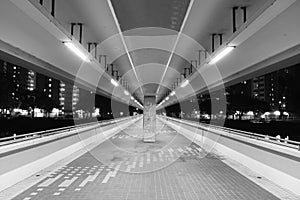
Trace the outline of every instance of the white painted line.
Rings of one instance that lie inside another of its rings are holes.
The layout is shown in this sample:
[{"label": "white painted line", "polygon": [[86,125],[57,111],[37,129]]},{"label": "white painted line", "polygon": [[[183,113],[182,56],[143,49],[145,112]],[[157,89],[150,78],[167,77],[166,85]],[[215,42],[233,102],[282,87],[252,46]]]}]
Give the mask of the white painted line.
[{"label": "white painted line", "polygon": [[59,175],[54,178],[52,178],[48,179],[39,185],[37,186],[40,187],[47,187],[56,181],[64,175],[62,174]]},{"label": "white painted line", "polygon": [[126,172],[130,172],[131,168],[131,165],[128,165],[126,171]]},{"label": "white painted line", "polygon": [[57,192],[53,194],[53,195],[57,196],[61,194],[59,192]]},{"label": "white painted line", "polygon": [[147,154],[147,164],[150,164],[151,160],[151,156],[149,152]]},{"label": "white painted line", "polygon": [[31,198],[32,197],[27,197],[22,200],[30,200]]},{"label": "white painted line", "polygon": [[29,195],[34,196],[35,196],[39,193],[36,192],[33,192]]},{"label": "white painted line", "polygon": [[69,187],[72,183],[78,179],[78,177],[75,177],[69,180],[66,180],[59,185],[58,187]]},{"label": "white painted line", "polygon": [[59,188],[58,191],[63,192],[61,191],[65,191],[65,188]]},{"label": "white painted line", "polygon": [[159,152],[158,156],[159,154],[159,159],[162,163],[163,161],[163,160],[161,152]]},{"label": "white painted line", "polygon": [[38,192],[45,190],[42,188],[38,188],[37,191],[40,191]]},{"label": "white painted line", "polygon": [[98,172],[93,175],[88,176],[79,186],[80,187],[84,187],[88,182],[92,182],[97,178],[100,173],[101,172]]},{"label": "white painted line", "polygon": [[112,172],[113,171],[109,171],[103,180],[102,183],[107,183],[111,176]]},{"label": "white painted line", "polygon": [[134,161],[132,164],[131,168],[135,168],[136,167],[136,163],[138,162]]},{"label": "white painted line", "polygon": [[116,163],[112,163],[107,167],[109,168],[113,168],[113,167],[115,164]]},{"label": "white painted line", "polygon": [[139,167],[143,167],[143,162],[140,162],[139,165]]},{"label": "white painted line", "polygon": [[75,191],[80,191],[82,189],[80,188],[76,188]]},{"label": "white painted line", "polygon": [[111,177],[115,177],[116,176],[118,171],[119,171],[121,164],[119,164],[115,169],[111,175]]}]

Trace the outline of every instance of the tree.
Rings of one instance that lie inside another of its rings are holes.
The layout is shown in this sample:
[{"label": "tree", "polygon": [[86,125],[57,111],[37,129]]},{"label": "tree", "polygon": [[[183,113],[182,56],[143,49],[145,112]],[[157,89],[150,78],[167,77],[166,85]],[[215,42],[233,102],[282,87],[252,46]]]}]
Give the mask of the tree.
[{"label": "tree", "polygon": [[37,90],[31,90],[33,91],[28,90],[24,90],[26,91],[23,91],[23,94],[21,100],[21,104],[20,108],[26,110],[31,111],[31,115],[33,119],[34,117],[34,110],[37,106],[38,92]]},{"label": "tree", "polygon": [[266,102],[262,100],[254,98],[244,95],[231,95],[228,100],[228,112],[232,113],[236,113],[236,111],[240,111],[238,115],[240,120],[241,120],[244,113],[250,111],[263,112],[263,113],[270,110],[270,105]]},{"label": "tree", "polygon": [[0,71],[0,107],[2,110],[3,111],[5,109],[9,109],[10,111],[14,108],[19,105],[19,101],[13,100],[11,97],[12,92],[13,94],[14,89],[13,84],[10,83],[14,82],[12,80],[12,73],[8,74],[8,72],[3,69],[3,70]]},{"label": "tree", "polygon": [[76,110],[83,110],[83,111],[88,113],[90,114],[94,112],[95,108],[95,96],[89,92],[84,92],[82,96],[81,94],[78,102],[76,106]]},{"label": "tree", "polygon": [[54,107],[54,103],[52,99],[48,97],[45,93],[39,92],[38,92],[37,96],[36,107],[37,107],[44,110],[49,118],[49,115],[53,109]]}]

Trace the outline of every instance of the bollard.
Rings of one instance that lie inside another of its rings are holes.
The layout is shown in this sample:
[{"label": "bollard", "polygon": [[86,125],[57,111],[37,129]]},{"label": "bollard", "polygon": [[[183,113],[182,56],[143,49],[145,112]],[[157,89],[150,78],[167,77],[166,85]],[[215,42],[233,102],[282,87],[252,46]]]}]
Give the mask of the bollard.
[{"label": "bollard", "polygon": [[14,140],[16,140],[16,135],[17,137],[16,133],[13,134]]},{"label": "bollard", "polygon": [[285,139],[284,143],[286,143],[287,145],[289,138],[289,137],[288,135]]},{"label": "bollard", "polygon": [[278,142],[281,142],[281,136],[279,135],[277,135],[276,138]]}]

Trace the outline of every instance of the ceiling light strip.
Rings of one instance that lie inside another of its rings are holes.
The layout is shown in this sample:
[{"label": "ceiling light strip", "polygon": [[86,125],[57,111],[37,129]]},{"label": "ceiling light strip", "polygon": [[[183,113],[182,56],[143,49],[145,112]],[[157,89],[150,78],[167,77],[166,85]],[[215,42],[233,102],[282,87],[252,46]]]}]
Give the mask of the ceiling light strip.
[{"label": "ceiling light strip", "polygon": [[164,79],[165,76],[168,69],[174,53],[176,48],[179,41],[179,39],[182,33],[184,28],[189,15],[191,10],[194,3],[194,0],[190,0],[190,2],[186,13],[183,21],[179,32],[174,45],[170,56],[168,60],[167,64],[162,77],[160,83],[156,92],[158,94],[160,87],[161,84]]},{"label": "ceiling light strip", "polygon": [[68,42],[63,42],[65,45],[67,47],[74,53],[84,61],[87,62],[89,62],[89,59],[87,55],[86,55],[78,48],[72,43],[72,41]]},{"label": "ceiling light strip", "polygon": [[113,17],[119,33],[127,55],[133,71],[140,86],[140,88],[142,92],[143,96],[144,94],[142,88],[141,82],[138,77],[136,70],[131,57],[128,50],[123,34],[118,20],[116,15],[115,11],[111,2],[111,0],[107,0],[109,7],[111,11],[111,13]]}]

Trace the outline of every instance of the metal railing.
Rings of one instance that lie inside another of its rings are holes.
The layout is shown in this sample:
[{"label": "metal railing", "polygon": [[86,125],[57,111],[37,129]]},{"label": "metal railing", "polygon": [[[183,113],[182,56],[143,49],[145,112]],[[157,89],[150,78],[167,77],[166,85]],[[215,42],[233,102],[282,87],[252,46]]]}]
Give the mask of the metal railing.
[{"label": "metal railing", "polygon": [[22,134],[18,135],[15,134],[12,136],[1,138],[0,139],[0,146],[2,146],[20,142],[28,140],[30,140],[47,136],[59,134],[67,132],[69,132],[83,128],[92,126],[91,130],[92,129],[97,128],[108,125],[133,118],[135,118],[130,116],[131,117],[126,117],[124,118],[107,120],[88,123],[70,126],[59,128],[41,131],[26,134]]},{"label": "metal railing", "polygon": [[191,121],[182,119],[178,119],[164,116],[164,118],[178,122],[184,124],[195,127],[195,128],[200,129],[216,134],[224,135],[226,134],[217,133],[212,130],[212,129],[222,131],[228,134],[229,135],[236,135],[249,138],[266,142],[295,149],[299,150],[300,152],[300,142],[291,140],[283,139],[271,136],[250,132],[234,129],[219,126],[202,123],[196,122]]}]

